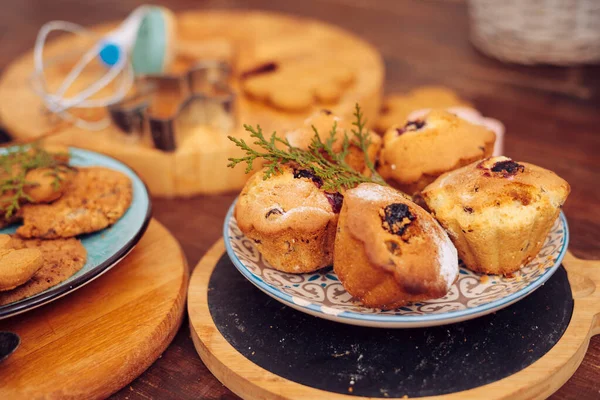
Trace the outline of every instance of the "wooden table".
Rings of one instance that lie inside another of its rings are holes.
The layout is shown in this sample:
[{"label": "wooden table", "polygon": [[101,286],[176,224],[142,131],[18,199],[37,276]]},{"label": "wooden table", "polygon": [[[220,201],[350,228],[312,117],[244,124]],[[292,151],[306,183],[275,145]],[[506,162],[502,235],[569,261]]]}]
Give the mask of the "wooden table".
[{"label": "wooden table", "polygon": [[[506,154],[518,160],[528,161],[553,170],[571,183],[572,193],[565,207],[571,230],[571,249],[579,258],[600,259],[600,66],[565,68],[508,66],[479,54],[468,42],[468,24],[465,3],[459,0],[433,1],[405,0],[305,0],[301,1],[171,0],[168,6],[174,10],[194,8],[242,8],[263,9],[317,18],[341,26],[362,36],[379,48],[385,59],[387,71],[386,92],[402,91],[421,84],[442,84],[457,90],[476,105],[484,114],[502,120],[507,126]],[[0,16],[0,68],[6,66],[13,58],[31,48],[40,25],[48,20],[61,19],[89,25],[122,18],[142,1],[134,0],[82,1],[72,0],[20,0],[5,3]],[[115,395],[119,399],[150,398],[179,398],[227,399],[237,398],[214,378],[200,360],[193,347],[186,320],[175,340],[161,358],[140,377]],[[155,217],[169,228],[180,242],[192,267],[220,236],[222,220],[235,194],[181,200],[154,200]],[[600,398],[600,337],[594,337],[579,371],[551,398],[558,399],[585,399]]]}]

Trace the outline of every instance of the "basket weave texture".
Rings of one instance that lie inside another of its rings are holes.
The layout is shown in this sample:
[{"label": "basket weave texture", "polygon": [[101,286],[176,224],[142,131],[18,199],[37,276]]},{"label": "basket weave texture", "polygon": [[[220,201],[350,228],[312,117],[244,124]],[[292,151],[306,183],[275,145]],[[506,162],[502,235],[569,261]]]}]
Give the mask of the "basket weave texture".
[{"label": "basket weave texture", "polygon": [[469,11],[471,23],[471,41],[481,51],[500,60],[524,64],[536,64],[540,63],[562,65],[593,63],[600,61],[600,0],[469,0]]}]

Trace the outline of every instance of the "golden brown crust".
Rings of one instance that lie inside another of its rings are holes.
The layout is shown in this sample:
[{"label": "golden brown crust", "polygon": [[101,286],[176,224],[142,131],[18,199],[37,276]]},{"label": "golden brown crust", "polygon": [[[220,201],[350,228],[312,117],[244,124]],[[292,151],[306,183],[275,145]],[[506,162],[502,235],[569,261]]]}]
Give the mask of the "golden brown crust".
[{"label": "golden brown crust", "polygon": [[16,250],[10,247],[11,239],[9,235],[1,234],[0,237],[0,291],[5,291],[10,290],[26,282],[41,268],[43,260],[41,252],[36,249],[22,249]]},{"label": "golden brown crust", "polygon": [[[54,201],[62,196],[69,186],[70,181],[75,174],[72,170],[66,170],[55,173],[52,168],[39,168],[28,171],[25,177],[25,181],[34,183],[36,185],[30,186],[26,186],[24,190],[26,194],[30,197],[33,203],[49,203]],[[55,186],[55,181],[58,184]]]},{"label": "golden brown crust", "polygon": [[380,154],[380,163],[379,174],[399,189],[412,194],[422,189],[443,173],[468,164],[476,160],[482,159],[492,154],[495,140],[495,133],[482,126],[474,125],[446,111],[433,110],[422,120],[411,122],[404,126],[391,129],[385,134],[383,148]]},{"label": "golden brown crust", "polygon": [[570,191],[569,184],[551,171],[525,162],[517,162],[505,157],[493,157],[442,175],[433,183],[425,188],[421,194],[429,209],[448,232],[466,266],[474,271],[493,274],[511,274],[519,269],[539,252],[560,210]]},{"label": "golden brown crust", "polygon": [[235,215],[240,229],[248,238],[252,239],[265,259],[276,269],[291,273],[301,273],[313,271],[332,264],[333,245],[338,215],[334,211],[331,203],[327,196],[310,177],[294,176],[294,170],[283,165],[283,172],[266,180],[263,179],[264,170],[259,170],[247,183],[240,195],[235,208]]},{"label": "golden brown crust", "polygon": [[277,63],[277,68],[271,72],[250,76],[243,80],[242,87],[245,93],[251,97],[269,104],[279,109],[295,112],[305,110],[316,104],[336,104],[347,88],[355,79],[356,74],[351,67],[343,65],[330,66],[331,60],[311,59],[293,64],[282,62]]},{"label": "golden brown crust", "polygon": [[453,91],[447,88],[438,86],[423,86],[414,89],[405,94],[392,94],[385,97],[380,118],[376,121],[375,128],[377,132],[384,133],[392,127],[400,125],[404,125],[407,119],[412,112],[423,109],[444,109],[449,107],[462,106],[471,106],[468,102],[462,99]]},{"label": "golden brown crust", "polygon": [[[346,192],[338,225],[334,254],[334,269],[347,291],[367,306],[390,309],[415,301],[443,297],[458,275],[458,265],[456,251],[445,232],[428,213],[401,194],[391,188],[369,183],[364,183]],[[399,218],[389,219],[394,215]]]},{"label": "golden brown crust", "polygon": [[113,224],[125,213],[132,201],[132,188],[131,181],[126,175],[110,169],[98,167],[80,168],[66,192],[60,199],[51,204],[30,204],[22,207],[23,225],[17,229],[17,234],[25,238],[41,238],[48,239],[72,237],[81,234],[95,232]]},{"label": "golden brown crust", "polygon": [[[339,153],[342,149],[345,132],[350,140],[349,154],[344,158],[348,165],[355,170],[368,176],[370,172],[366,165],[363,153],[353,137],[352,130],[354,128],[350,122],[342,118],[335,115],[330,111],[326,109],[322,109],[307,119],[304,127],[295,130],[287,133],[285,137],[293,146],[303,149],[308,149],[315,134],[314,127],[317,131],[321,140],[325,142],[330,136],[331,131],[335,123],[336,127],[335,140],[332,145],[333,151]],[[368,135],[370,142],[368,149],[368,157],[374,164],[381,147],[382,139],[376,134],[370,131]]]},{"label": "golden brown crust", "polygon": [[41,268],[26,282],[12,290],[7,291],[0,293],[0,305],[11,303],[39,293],[69,278],[83,267],[86,261],[86,251],[80,241],[74,238],[68,239],[46,240],[35,239],[31,240],[24,240],[13,236],[8,246],[14,250],[25,249],[28,251],[37,251],[41,252],[42,260]]}]

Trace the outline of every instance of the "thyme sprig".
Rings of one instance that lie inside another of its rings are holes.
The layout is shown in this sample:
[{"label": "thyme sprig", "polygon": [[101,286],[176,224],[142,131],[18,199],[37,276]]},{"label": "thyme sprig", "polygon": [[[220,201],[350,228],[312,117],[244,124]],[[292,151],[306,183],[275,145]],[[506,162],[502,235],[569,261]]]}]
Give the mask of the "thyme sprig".
[{"label": "thyme sprig", "polygon": [[[326,191],[338,191],[352,188],[361,183],[370,182],[387,185],[377,172],[372,161],[368,155],[368,149],[371,144],[368,131],[365,127],[366,121],[358,103],[354,112],[355,119],[351,133],[352,141],[349,137],[348,133],[344,131],[341,149],[337,151],[332,150],[336,141],[338,127],[335,121],[324,142],[316,129],[313,125],[314,135],[307,149],[302,149],[291,145],[287,138],[280,138],[274,131],[267,140],[259,124],[255,128],[249,125],[244,125],[245,130],[250,132],[250,137],[255,139],[253,148],[243,140],[231,136],[227,137],[247,154],[240,158],[229,158],[228,167],[234,167],[241,163],[246,163],[246,174],[251,171],[255,160],[262,159],[266,162],[263,179],[267,179],[274,175],[282,172],[282,165],[290,164],[302,169],[308,169],[323,181],[322,189]],[[364,155],[365,164],[372,176],[366,176],[355,170],[345,161],[352,144],[358,146]]]},{"label": "thyme sprig", "polygon": [[50,170],[46,175],[53,177],[52,186],[54,190],[58,190],[63,179],[62,174],[69,171],[70,167],[67,165],[68,153],[51,153],[42,148],[38,142],[33,144],[17,146],[0,155],[0,212],[4,212],[4,217],[7,221],[19,210],[21,205],[25,202],[32,202],[33,200],[26,192],[27,188],[39,185],[39,183],[26,180],[26,176],[29,171],[40,168],[49,168]]}]

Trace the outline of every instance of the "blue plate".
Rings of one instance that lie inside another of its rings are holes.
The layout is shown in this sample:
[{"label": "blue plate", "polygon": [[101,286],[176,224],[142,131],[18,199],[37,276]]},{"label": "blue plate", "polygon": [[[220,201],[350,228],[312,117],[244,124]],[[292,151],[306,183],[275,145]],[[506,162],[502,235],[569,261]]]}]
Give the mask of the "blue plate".
[{"label": "blue plate", "polygon": [[241,232],[233,215],[234,203],[231,207],[225,219],[223,236],[228,254],[236,268],[252,283],[262,291],[280,302],[305,313],[329,320],[355,325],[388,328],[411,328],[441,325],[464,321],[488,314],[508,306],[525,297],[546,282],[559,267],[567,249],[569,238],[567,220],[562,212],[550,232],[542,248],[536,257],[510,278],[499,276],[477,274],[461,266],[459,277],[444,298],[416,303],[392,310],[384,310],[364,307],[346,291],[331,268],[304,274],[290,274],[274,270],[258,251],[254,243]]},{"label": "blue plate", "polygon": [[[131,205],[124,215],[112,226],[100,231],[80,237],[81,241],[87,252],[87,258],[86,263],[81,270],[66,280],[40,293],[12,303],[0,306],[0,319],[22,313],[52,301],[76,290],[106,272],[124,258],[134,247],[141,238],[149,223],[151,216],[151,203],[148,191],[145,185],[137,175],[126,165],[110,157],[97,153],[81,149],[70,148],[71,158],[70,164],[74,166],[97,166],[106,167],[126,174],[132,180],[133,196]],[[16,229],[16,225],[0,230],[3,234],[13,233]],[[2,149],[3,153],[7,149]]]}]

